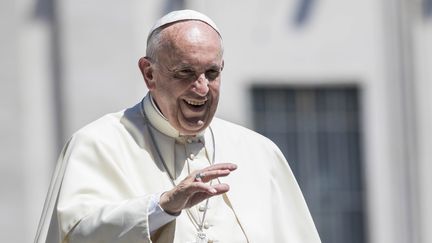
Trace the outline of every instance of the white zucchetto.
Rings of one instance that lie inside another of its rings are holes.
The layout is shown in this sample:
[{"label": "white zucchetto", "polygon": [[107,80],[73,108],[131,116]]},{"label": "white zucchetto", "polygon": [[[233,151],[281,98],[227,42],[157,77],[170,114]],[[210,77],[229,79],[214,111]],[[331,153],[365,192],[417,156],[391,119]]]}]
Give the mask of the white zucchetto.
[{"label": "white zucchetto", "polygon": [[209,25],[210,26],[221,36],[220,32],[218,28],[214,22],[207,16],[201,13],[194,10],[179,10],[177,11],[173,11],[165,15],[156,21],[156,22],[150,30],[148,35],[148,39],[150,37],[153,32],[154,31],[160,27],[169,24],[180,21],[189,20],[198,20],[203,22]]}]

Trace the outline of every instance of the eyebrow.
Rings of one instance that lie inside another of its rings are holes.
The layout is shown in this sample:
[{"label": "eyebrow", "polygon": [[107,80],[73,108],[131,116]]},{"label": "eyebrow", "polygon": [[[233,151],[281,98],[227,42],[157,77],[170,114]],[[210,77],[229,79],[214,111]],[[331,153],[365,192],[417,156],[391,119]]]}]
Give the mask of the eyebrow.
[{"label": "eyebrow", "polygon": [[[186,69],[191,69],[195,71],[196,70],[195,66],[187,63],[181,63],[170,69],[164,65],[164,66],[168,71],[173,72],[174,72]],[[205,68],[205,70],[214,69],[218,69],[218,70],[222,69],[222,65],[214,64],[210,64],[209,66]]]}]

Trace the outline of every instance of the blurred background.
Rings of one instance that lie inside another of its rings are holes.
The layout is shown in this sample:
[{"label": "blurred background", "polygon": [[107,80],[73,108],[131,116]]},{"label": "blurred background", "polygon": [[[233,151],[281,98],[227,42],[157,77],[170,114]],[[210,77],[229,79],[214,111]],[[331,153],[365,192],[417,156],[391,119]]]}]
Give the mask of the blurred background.
[{"label": "blurred background", "polygon": [[324,243],[432,243],[432,175],[432,50],[432,0],[276,0],[272,1],[139,0],[24,0],[4,1],[0,3],[0,101],[1,113],[0,134],[1,242],[32,242],[57,156],[61,148],[74,131],[106,113],[117,111],[135,104],[145,95],[146,89],[137,65],[138,59],[144,55],[147,32],[156,19],[168,11],[186,8],[198,10],[210,16],[221,29],[225,47],[225,65],[218,116],[253,129],[269,137],[278,144],[288,160],[298,180]]}]

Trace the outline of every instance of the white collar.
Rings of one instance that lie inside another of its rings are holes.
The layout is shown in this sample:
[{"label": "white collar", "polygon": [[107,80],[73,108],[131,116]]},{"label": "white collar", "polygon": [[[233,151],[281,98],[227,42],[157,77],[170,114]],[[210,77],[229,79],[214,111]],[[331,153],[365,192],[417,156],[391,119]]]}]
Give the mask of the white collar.
[{"label": "white collar", "polygon": [[156,105],[153,98],[149,92],[144,98],[143,104],[145,113],[153,127],[155,127],[157,130],[166,135],[177,140],[182,140],[187,139],[192,137],[199,138],[203,137],[205,132],[203,131],[195,136],[187,136],[183,135],[170,124],[168,120],[160,111]]}]

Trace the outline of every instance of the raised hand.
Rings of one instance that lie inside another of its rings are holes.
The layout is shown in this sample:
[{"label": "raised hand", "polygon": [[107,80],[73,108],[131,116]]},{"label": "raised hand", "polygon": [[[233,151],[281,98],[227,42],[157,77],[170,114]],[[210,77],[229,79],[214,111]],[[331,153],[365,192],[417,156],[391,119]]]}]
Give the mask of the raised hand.
[{"label": "raised hand", "polygon": [[211,185],[207,184],[206,183],[214,179],[227,176],[238,167],[234,164],[230,163],[223,163],[212,165],[201,170],[194,171],[183,180],[174,188],[162,194],[160,200],[160,205],[166,212],[174,215],[180,213],[183,209],[191,207],[208,198],[225,193],[225,192],[229,191],[229,185],[224,183]]}]

